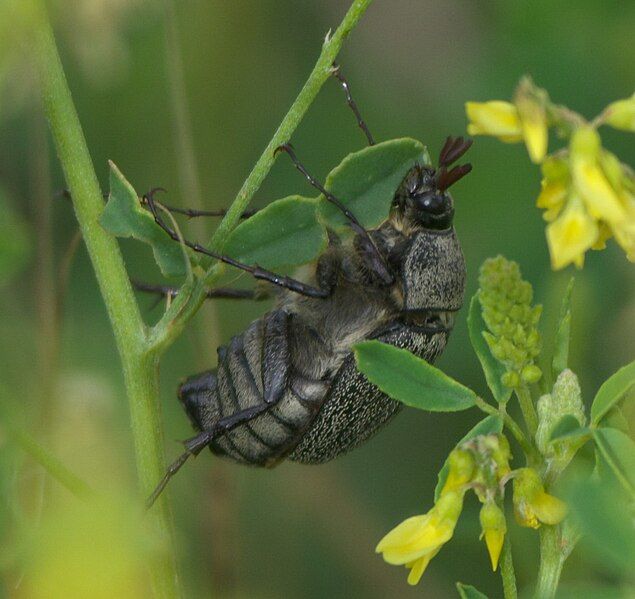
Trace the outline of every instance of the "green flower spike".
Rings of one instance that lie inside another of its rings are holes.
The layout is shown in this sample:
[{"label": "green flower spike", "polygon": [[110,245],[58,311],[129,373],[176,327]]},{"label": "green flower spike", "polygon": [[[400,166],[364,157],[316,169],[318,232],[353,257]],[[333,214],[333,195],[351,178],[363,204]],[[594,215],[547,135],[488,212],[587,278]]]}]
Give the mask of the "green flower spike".
[{"label": "green flower spike", "polygon": [[480,271],[478,296],[482,307],[483,317],[489,331],[485,331],[483,335],[494,357],[505,366],[507,371],[501,378],[504,385],[510,388],[517,388],[523,385],[537,382],[542,376],[541,370],[534,362],[541,349],[541,338],[536,326],[540,318],[542,305],[532,306],[533,290],[531,284],[522,279],[518,264],[500,256],[484,261]]}]

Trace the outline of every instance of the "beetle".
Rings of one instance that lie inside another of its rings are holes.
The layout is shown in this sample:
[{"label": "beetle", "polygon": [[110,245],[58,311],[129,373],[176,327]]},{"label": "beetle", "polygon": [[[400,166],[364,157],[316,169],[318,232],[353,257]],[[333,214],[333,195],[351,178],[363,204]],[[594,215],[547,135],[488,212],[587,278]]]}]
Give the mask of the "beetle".
[{"label": "beetle", "polygon": [[[215,454],[243,464],[271,467],[285,459],[310,464],[326,462],[348,451],[372,436],[400,410],[401,404],[381,392],[357,370],[351,347],[358,342],[372,338],[408,350],[431,363],[442,353],[453,326],[454,315],[462,307],[466,274],[465,261],[453,226],[454,202],[447,189],[471,170],[470,164],[451,167],[470,148],[471,140],[447,138],[435,167],[414,163],[395,190],[387,220],[368,231],[351,211],[307,171],[288,143],[276,150],[287,153],[295,166],[326,199],[344,215],[354,234],[345,240],[329,229],[329,243],[304,281],[288,277],[213,252],[178,235],[160,216],[153,191],[143,197],[157,224],[175,240],[199,252],[246,271],[280,289],[275,306],[218,349],[218,368],[192,376],[180,385],[177,396],[198,434],[184,443],[185,451],[169,468],[149,500],[150,506],[190,455],[197,455],[207,446]],[[375,143],[350,93],[350,87],[337,68],[333,71],[346,91],[346,98],[371,146]]]}]

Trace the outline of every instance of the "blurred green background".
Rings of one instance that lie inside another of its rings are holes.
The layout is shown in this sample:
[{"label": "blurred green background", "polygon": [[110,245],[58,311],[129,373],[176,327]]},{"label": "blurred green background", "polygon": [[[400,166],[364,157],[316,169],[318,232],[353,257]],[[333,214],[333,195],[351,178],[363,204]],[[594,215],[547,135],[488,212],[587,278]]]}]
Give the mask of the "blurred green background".
[{"label": "blurred green background", "polygon": [[[108,158],[115,162],[140,193],[154,186],[166,187],[171,203],[218,208],[228,205],[310,72],[326,32],[342,20],[348,1],[266,0],[152,2],[141,0],[60,0],[51,4],[62,58],[97,172],[105,190]],[[436,557],[418,588],[408,588],[404,570],[387,566],[374,553],[374,545],[388,529],[407,516],[429,509],[437,472],[455,441],[480,417],[477,413],[426,414],[407,409],[377,437],[347,456],[319,468],[284,464],[272,471],[243,468],[214,459],[207,451],[185,468],[171,485],[182,578],[189,597],[453,597],[455,580],[474,584],[494,598],[501,592],[479,534],[476,502],[468,502],[454,539]],[[55,195],[65,185],[43,121],[27,63],[0,44],[0,243],[7,258],[0,267],[0,398],[18,422],[96,489],[134,491],[135,479],[132,441],[119,359],[89,261],[81,245],[69,261],[77,228],[70,204]],[[605,0],[550,1],[376,0],[338,57],[365,118],[378,141],[407,135],[422,140],[436,156],[446,136],[465,133],[465,100],[509,99],[519,77],[527,72],[558,101],[591,118],[610,102],[633,93],[635,4]],[[530,164],[524,147],[478,137],[469,156],[475,170],[454,189],[457,228],[468,263],[468,298],[475,290],[479,263],[498,252],[518,261],[544,307],[543,330],[550,341],[562,291],[573,271],[551,273],[540,212],[534,207],[540,180],[539,170]],[[611,241],[606,252],[589,254],[584,271],[576,273],[572,365],[580,377],[588,402],[603,379],[635,355],[635,313],[633,268]],[[33,550],[42,534],[58,535],[63,547],[69,530],[50,532],[49,503],[71,510],[76,499],[49,479],[14,445],[0,423],[0,596],[59,596],[33,583],[45,571]],[[219,301],[205,307],[161,362],[162,402],[167,456],[176,456],[191,430],[174,391],[180,378],[215,365],[216,348],[265,310],[261,303]],[[322,177],[347,154],[365,143],[335,81],[327,83],[291,141],[310,170]],[[486,388],[467,338],[464,309],[439,367],[482,394]],[[279,160],[254,201],[256,206],[291,193],[313,193],[287,160]],[[534,579],[537,537],[511,526],[521,584]],[[121,243],[133,277],[160,282],[149,249],[133,242]],[[635,162],[632,135],[603,130],[604,144],[632,166]],[[600,579],[604,574],[575,557],[565,567],[564,579]],[[184,224],[190,236],[208,239],[213,222]],[[86,539],[86,552],[99,553],[89,518],[78,534]],[[160,316],[152,297],[140,299],[149,321]]]}]

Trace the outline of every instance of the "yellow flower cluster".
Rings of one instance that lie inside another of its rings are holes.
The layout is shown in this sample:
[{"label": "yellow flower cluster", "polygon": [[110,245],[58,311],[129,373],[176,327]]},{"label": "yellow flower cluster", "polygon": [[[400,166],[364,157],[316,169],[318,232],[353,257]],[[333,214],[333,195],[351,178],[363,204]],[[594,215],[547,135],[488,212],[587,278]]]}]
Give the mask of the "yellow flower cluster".
[{"label": "yellow flower cluster", "polygon": [[568,152],[550,157],[542,165],[543,178],[542,189],[537,201],[537,206],[544,209],[544,217],[549,223],[547,227],[547,238],[554,270],[572,263],[579,267],[583,265],[585,252],[590,249],[603,249],[607,239],[614,235],[617,242],[625,250],[628,260],[635,261],[635,178],[616,156],[602,148],[599,134],[593,127],[585,126],[577,129],[571,137]]},{"label": "yellow flower cluster", "polygon": [[[606,124],[618,129],[635,132],[635,96],[612,103],[590,125],[580,116],[565,108],[553,105],[544,91],[534,86],[530,79],[524,78],[518,86],[513,103],[503,101],[467,102],[468,132],[473,135],[491,135],[507,143],[524,142],[533,163],[542,163],[542,189],[536,204],[545,210],[544,217],[548,223],[546,233],[553,269],[560,269],[572,263],[579,267],[583,267],[585,252],[590,249],[603,249],[607,239],[614,236],[629,260],[635,262],[635,176],[630,168],[620,162],[617,157],[603,148],[597,129],[597,125]],[[570,135],[569,147],[547,157],[549,126],[554,126]]]},{"label": "yellow flower cluster", "polygon": [[468,489],[473,488],[483,504],[480,521],[493,569],[497,568],[506,530],[505,516],[499,505],[501,498],[499,490],[500,481],[509,473],[509,444],[503,435],[489,435],[474,438],[452,451],[448,457],[448,475],[437,500],[431,510],[424,514],[408,518],[384,536],[377,546],[376,551],[382,553],[385,561],[393,565],[403,565],[409,569],[408,583],[414,585],[418,583],[430,561],[452,537],[463,506],[463,498]]}]

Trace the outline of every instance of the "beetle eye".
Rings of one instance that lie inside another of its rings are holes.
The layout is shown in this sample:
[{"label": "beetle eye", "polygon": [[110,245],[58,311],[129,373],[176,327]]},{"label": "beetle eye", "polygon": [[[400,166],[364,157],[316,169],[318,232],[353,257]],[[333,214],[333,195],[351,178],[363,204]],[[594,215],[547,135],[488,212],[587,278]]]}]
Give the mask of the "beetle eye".
[{"label": "beetle eye", "polygon": [[423,211],[437,215],[442,214],[446,209],[446,202],[442,195],[433,192],[429,192],[415,197],[416,204],[419,209]]}]

